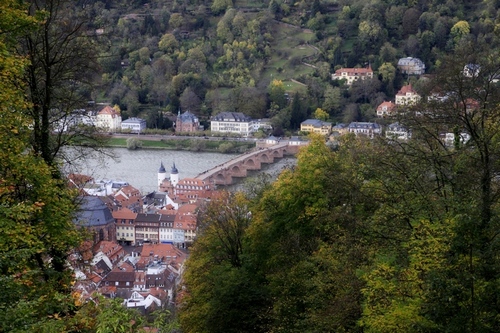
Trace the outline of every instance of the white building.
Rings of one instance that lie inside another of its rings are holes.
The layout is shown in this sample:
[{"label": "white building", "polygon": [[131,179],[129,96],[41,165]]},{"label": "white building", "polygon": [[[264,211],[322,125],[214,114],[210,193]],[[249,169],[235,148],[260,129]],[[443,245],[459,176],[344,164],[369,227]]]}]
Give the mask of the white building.
[{"label": "white building", "polygon": [[380,135],[382,131],[381,127],[379,124],[368,122],[351,122],[348,126],[348,132],[353,133],[357,135],[363,135],[372,138],[376,135]]},{"label": "white building", "polygon": [[255,121],[254,119],[250,125],[250,132],[256,132],[260,129],[266,130],[270,130],[269,131],[273,129],[269,119],[256,119]]},{"label": "white building", "polygon": [[395,140],[400,140],[404,141],[409,139],[411,136],[411,134],[409,130],[400,124],[401,123],[395,122],[397,123],[393,123],[388,126],[385,135],[386,137]]},{"label": "white building", "polygon": [[417,103],[420,99],[421,98],[419,94],[415,91],[411,85],[411,84],[402,87],[398,92],[395,97],[395,104],[398,105],[412,105]]},{"label": "white building", "polygon": [[398,60],[397,68],[401,70],[400,71],[405,74],[412,75],[421,75],[425,73],[425,65],[420,59],[411,57],[405,57],[407,58],[402,58]]},{"label": "white building", "polygon": [[102,110],[98,112],[96,119],[96,125],[101,128],[112,132],[121,129],[121,122],[122,122],[120,113],[111,107],[106,105]]},{"label": "white building", "polygon": [[130,130],[130,132],[135,133],[141,133],[147,128],[146,125],[146,120],[139,118],[132,117],[132,118],[125,119],[127,120],[121,122],[121,130]]},{"label": "white building", "polygon": [[238,134],[242,136],[248,136],[252,131],[252,126],[253,121],[251,117],[247,116],[242,113],[234,112],[221,112],[212,118],[211,123],[211,132],[227,133],[231,133]]},{"label": "white building", "polygon": [[373,77],[373,71],[370,65],[366,68],[341,68],[337,70],[332,75],[332,80],[340,80],[345,79],[347,85],[352,85],[355,81],[359,80],[372,79]]}]

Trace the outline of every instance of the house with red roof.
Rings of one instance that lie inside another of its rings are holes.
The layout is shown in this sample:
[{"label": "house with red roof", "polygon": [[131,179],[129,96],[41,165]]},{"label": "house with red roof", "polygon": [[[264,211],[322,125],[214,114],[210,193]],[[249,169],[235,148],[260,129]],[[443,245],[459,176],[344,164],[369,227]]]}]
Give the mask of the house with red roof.
[{"label": "house with red roof", "polygon": [[112,215],[115,221],[116,239],[122,243],[128,245],[135,245],[135,221],[138,214],[134,212],[127,208],[123,208],[112,212]]},{"label": "house with red roof", "polygon": [[96,120],[96,126],[105,130],[112,132],[114,132],[121,129],[122,118],[119,112],[110,106],[106,106],[97,113]]},{"label": "house with red roof", "polygon": [[346,85],[352,85],[355,81],[369,79],[373,79],[373,71],[370,65],[366,68],[341,68],[335,71],[335,73],[331,75],[332,80],[346,80]]},{"label": "house with red roof", "polygon": [[395,97],[395,104],[398,105],[410,105],[415,104],[419,101],[421,97],[413,88],[411,84],[402,87],[398,92]]},{"label": "house with red roof", "polygon": [[378,106],[376,111],[377,113],[377,117],[385,117],[393,115],[393,114],[396,110],[396,104],[391,101],[384,101]]}]

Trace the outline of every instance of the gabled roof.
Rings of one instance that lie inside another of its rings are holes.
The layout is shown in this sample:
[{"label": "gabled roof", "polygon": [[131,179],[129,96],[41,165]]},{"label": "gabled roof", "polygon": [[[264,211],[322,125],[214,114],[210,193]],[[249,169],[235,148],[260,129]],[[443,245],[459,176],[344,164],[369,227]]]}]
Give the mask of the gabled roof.
[{"label": "gabled roof", "polygon": [[115,211],[112,212],[112,216],[116,219],[130,219],[135,220],[137,216],[137,213],[134,212],[127,208],[122,208],[122,209]]},{"label": "gabled roof", "polygon": [[166,262],[168,265],[167,259],[178,263],[182,263],[185,260],[186,256],[183,252],[171,244],[164,244],[144,244],[142,249],[140,261],[149,261],[150,257],[158,256],[158,257],[162,262]]},{"label": "gabled roof", "polygon": [[397,95],[406,95],[408,93],[412,93],[416,94],[417,92],[413,89],[411,84],[403,86],[398,92]]},{"label": "gabled roof", "polygon": [[102,110],[98,112],[98,115],[110,115],[114,117],[115,116],[119,115],[119,114],[116,110],[109,106],[107,106],[102,109]]}]

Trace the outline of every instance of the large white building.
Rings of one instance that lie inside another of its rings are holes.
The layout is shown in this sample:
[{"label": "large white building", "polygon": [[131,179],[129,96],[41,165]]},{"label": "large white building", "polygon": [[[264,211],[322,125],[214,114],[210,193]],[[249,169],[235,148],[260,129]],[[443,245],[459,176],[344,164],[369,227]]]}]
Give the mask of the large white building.
[{"label": "large white building", "polygon": [[121,129],[124,130],[129,130],[133,133],[142,133],[146,128],[146,120],[139,118],[132,117],[125,120],[121,122]]},{"label": "large white building", "polygon": [[251,117],[247,116],[242,113],[236,112],[221,112],[212,118],[211,123],[211,131],[214,132],[227,133],[231,133],[238,134],[244,136],[248,136],[252,131],[252,125],[253,121]]}]

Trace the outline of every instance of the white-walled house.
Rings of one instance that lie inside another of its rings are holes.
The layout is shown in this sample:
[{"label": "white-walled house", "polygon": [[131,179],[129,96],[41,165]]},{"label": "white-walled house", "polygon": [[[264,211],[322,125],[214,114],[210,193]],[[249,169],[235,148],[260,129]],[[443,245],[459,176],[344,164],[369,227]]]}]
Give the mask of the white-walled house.
[{"label": "white-walled house", "polygon": [[419,101],[421,97],[413,88],[411,84],[402,87],[398,92],[395,97],[395,104],[398,105],[411,105],[415,104]]},{"label": "white-walled house", "polygon": [[370,65],[366,68],[341,68],[337,70],[332,75],[332,80],[340,80],[345,79],[347,85],[352,85],[355,81],[359,80],[372,79],[373,77],[373,71]]},{"label": "white-walled house", "polygon": [[411,133],[408,129],[397,122],[396,122],[389,125],[388,126],[386,130],[385,136],[388,138],[395,140],[403,140],[403,141],[407,140],[411,137]]},{"label": "white-walled house", "polygon": [[251,126],[253,122],[252,118],[241,113],[237,112],[221,112],[213,117],[211,120],[211,131],[213,132],[238,134],[244,136],[248,136],[252,130]]},{"label": "white-walled house", "polygon": [[376,135],[380,135],[382,131],[382,129],[380,125],[375,123],[367,122],[351,122],[348,126],[348,131],[349,133],[353,133],[356,135],[363,135],[372,138]]},{"label": "white-walled house", "polygon": [[96,126],[107,130],[112,132],[121,129],[121,125],[122,119],[120,113],[111,107],[106,105],[102,110],[98,112],[96,119]]},{"label": "white-walled house", "polygon": [[426,67],[424,63],[418,58],[408,57],[404,58],[402,58],[398,60],[398,62],[397,66],[400,71],[405,74],[412,75],[421,75],[425,73],[425,69]]},{"label": "white-walled house", "polygon": [[135,133],[141,133],[147,128],[146,124],[146,120],[139,118],[133,117],[125,120],[121,122],[121,130],[130,130],[130,132]]}]

